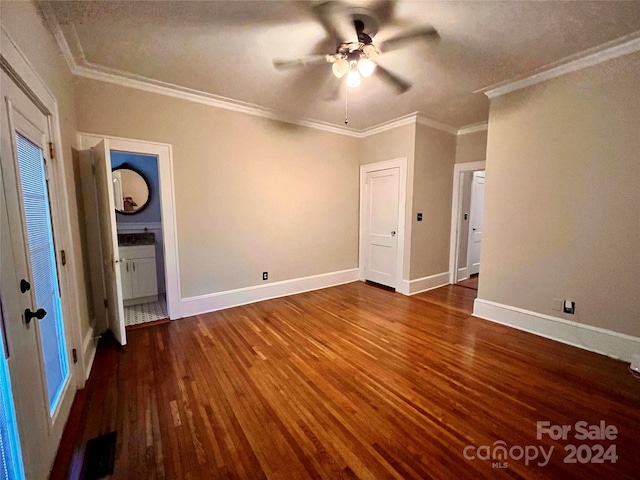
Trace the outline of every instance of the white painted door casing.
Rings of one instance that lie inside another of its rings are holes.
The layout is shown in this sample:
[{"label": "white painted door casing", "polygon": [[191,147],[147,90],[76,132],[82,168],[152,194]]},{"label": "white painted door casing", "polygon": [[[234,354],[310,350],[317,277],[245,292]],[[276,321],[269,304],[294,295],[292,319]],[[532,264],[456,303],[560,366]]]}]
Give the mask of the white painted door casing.
[{"label": "white painted door casing", "polygon": [[483,233],[484,213],[485,171],[480,172],[474,172],[471,193],[471,201],[468,248],[468,258],[467,263],[469,275],[479,274],[480,268],[480,259]]},{"label": "white painted door casing", "polygon": [[43,112],[3,71],[1,75],[2,92],[0,125],[1,133],[0,162],[1,179],[0,250],[0,287],[8,353],[8,363],[16,409],[16,415],[26,476],[35,479],[47,479],[75,395],[77,374],[70,354],[74,344],[69,317],[70,301],[65,289],[64,271],[58,254],[54,260],[60,284],[62,322],[65,340],[63,354],[69,367],[68,374],[61,385],[60,395],[54,410],[50,413],[41,345],[40,321],[34,318],[27,326],[23,313],[27,308],[34,311],[38,308],[33,288],[22,293],[19,286],[22,278],[33,285],[24,216],[15,138],[16,131],[41,150],[44,158],[48,163],[45,168],[53,238],[59,237],[61,215],[57,201],[60,185],[56,160],[49,156],[49,144],[51,140],[51,117]]},{"label": "white painted door casing", "polygon": [[[362,165],[360,169],[360,229],[359,252],[359,280],[369,280],[389,286],[404,294],[409,294],[409,282],[403,278],[406,248],[405,221],[407,194],[407,158],[401,158],[392,160]],[[393,199],[389,205],[375,199],[378,193]],[[373,215],[370,214],[373,207]]]}]

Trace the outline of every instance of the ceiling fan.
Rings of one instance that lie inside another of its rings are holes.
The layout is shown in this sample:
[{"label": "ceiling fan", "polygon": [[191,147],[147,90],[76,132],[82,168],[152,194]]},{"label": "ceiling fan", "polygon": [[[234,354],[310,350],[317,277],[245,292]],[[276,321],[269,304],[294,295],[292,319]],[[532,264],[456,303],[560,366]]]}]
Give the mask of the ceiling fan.
[{"label": "ceiling fan", "polygon": [[377,58],[388,52],[396,50],[411,42],[423,40],[434,42],[439,40],[440,36],[434,27],[427,26],[403,32],[377,45],[373,43],[373,38],[378,32],[378,21],[373,10],[364,8],[354,7],[338,1],[328,1],[319,4],[313,8],[314,13],[332,39],[337,43],[336,53],[307,55],[296,59],[286,60],[277,59],[273,61],[274,67],[280,69],[329,63],[336,78],[346,77],[348,87],[356,87],[360,85],[361,77],[368,77],[375,72],[379,78],[393,86],[399,93],[403,93],[411,88],[411,83],[385,68],[377,62]]}]

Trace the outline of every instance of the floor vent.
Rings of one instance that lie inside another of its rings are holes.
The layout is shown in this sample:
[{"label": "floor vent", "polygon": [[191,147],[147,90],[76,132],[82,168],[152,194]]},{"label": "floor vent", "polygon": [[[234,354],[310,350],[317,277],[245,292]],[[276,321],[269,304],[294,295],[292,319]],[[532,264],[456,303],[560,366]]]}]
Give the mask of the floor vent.
[{"label": "floor vent", "polygon": [[97,480],[112,475],[114,471],[115,454],[116,444],[116,432],[114,431],[103,435],[99,436],[92,439],[87,442],[84,459],[81,479],[86,480]]}]

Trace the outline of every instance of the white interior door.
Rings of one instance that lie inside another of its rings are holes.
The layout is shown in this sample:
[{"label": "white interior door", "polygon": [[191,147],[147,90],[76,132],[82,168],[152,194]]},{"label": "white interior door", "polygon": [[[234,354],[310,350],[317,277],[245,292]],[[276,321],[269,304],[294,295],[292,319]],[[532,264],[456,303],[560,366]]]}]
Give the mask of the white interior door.
[{"label": "white interior door", "polygon": [[365,191],[364,220],[365,224],[364,233],[365,237],[364,268],[365,279],[397,289],[398,235],[399,213],[399,168],[395,167],[388,169],[366,172]]},{"label": "white interior door", "polygon": [[468,257],[468,264],[469,275],[479,274],[480,269],[480,258],[482,242],[483,230],[485,178],[485,171],[474,172],[471,193],[470,223],[469,228]]},{"label": "white interior door", "polygon": [[0,227],[1,254],[0,259],[0,296],[6,343],[4,353],[10,375],[22,456],[26,477],[30,479],[43,479],[48,477],[76,390],[74,371],[70,366],[70,347],[67,343],[68,324],[65,320],[65,312],[59,278],[60,266],[54,242],[55,204],[53,192],[57,185],[53,160],[48,153],[50,140],[49,119],[3,71],[0,80],[3,89],[0,120],[1,136],[0,163],[2,173]]},{"label": "white interior door", "polygon": [[106,296],[107,300],[107,325],[118,342],[124,346],[126,341],[125,319],[124,315],[121,272],[119,266],[120,261],[118,249],[116,216],[115,215],[114,193],[112,185],[111,166],[108,144],[108,140],[103,140],[91,149],[91,153],[96,175],[96,181],[98,212],[103,259]]}]

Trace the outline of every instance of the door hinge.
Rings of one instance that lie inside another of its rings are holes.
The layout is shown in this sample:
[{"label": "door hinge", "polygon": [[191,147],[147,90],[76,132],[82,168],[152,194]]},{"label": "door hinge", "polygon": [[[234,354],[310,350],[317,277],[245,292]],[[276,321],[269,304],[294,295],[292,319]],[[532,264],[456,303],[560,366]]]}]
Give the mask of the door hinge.
[{"label": "door hinge", "polygon": [[67,262],[66,259],[66,254],[65,250],[61,250],[60,254],[61,262],[62,266],[65,266]]},{"label": "door hinge", "polygon": [[104,299],[104,308],[107,309],[108,307],[108,300],[106,299]]},{"label": "door hinge", "polygon": [[50,159],[53,161],[55,157],[55,146],[53,142],[49,142],[49,149]]},{"label": "door hinge", "polygon": [[74,347],[74,349],[72,349],[72,355],[74,364],[75,362],[76,364],[78,360],[77,355],[77,351]]}]

